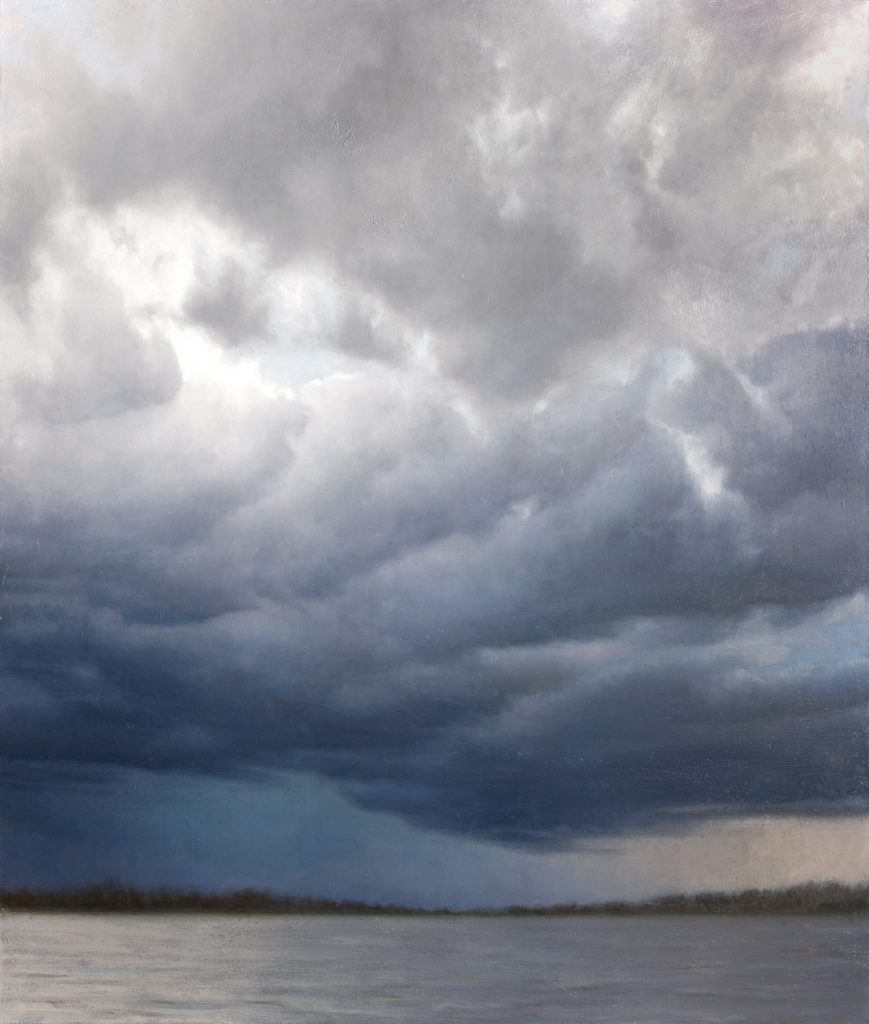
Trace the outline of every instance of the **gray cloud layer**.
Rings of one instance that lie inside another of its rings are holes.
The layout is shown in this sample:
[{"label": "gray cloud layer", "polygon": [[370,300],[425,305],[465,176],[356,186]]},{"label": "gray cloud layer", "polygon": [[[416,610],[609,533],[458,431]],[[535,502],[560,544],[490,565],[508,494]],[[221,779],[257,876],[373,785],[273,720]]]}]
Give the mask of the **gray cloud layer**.
[{"label": "gray cloud layer", "polygon": [[[835,50],[867,32],[861,4],[635,4],[620,23],[603,4],[330,4],[221,3],[94,8],[87,52],[65,52],[36,35],[4,95],[11,117],[5,264],[2,493],[4,752],[9,759],[219,773],[278,768],[327,775],[358,801],[431,827],[506,841],[555,844],[629,828],[672,828],[699,815],[866,810],[866,665],[860,642],[869,572],[866,524],[869,357],[865,324],[865,191],[860,160],[866,61]],[[190,282],[175,300],[156,285],[182,229],[194,224]]]}]

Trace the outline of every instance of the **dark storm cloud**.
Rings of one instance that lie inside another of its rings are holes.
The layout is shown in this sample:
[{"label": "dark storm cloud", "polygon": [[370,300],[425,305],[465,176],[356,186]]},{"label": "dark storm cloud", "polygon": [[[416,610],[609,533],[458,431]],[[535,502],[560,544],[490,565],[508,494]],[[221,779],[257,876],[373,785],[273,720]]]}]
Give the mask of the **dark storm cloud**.
[{"label": "dark storm cloud", "polygon": [[[81,582],[65,582],[50,561],[28,583],[23,560],[12,567],[14,585],[5,612],[6,756],[215,773],[256,765],[329,774],[370,805],[394,809],[421,823],[505,840],[542,841],[705,814],[865,807],[865,664],[817,669],[798,677],[756,665],[749,651],[738,664],[751,675],[742,681],[731,660],[706,653],[737,616],[767,605],[814,607],[867,585],[864,525],[841,503],[859,484],[867,434],[864,411],[850,401],[865,369],[865,337],[845,329],[777,342],[747,373],[775,379],[777,417],[751,405],[738,374],[701,362],[693,375],[657,390],[640,374],[650,408],[687,428],[694,415],[716,456],[727,456],[722,494],[704,500],[667,428],[639,424],[618,402],[594,415],[607,440],[582,443],[584,416],[538,422],[535,444],[471,448],[456,422],[396,406],[397,428],[382,420],[389,389],[357,441],[325,477],[340,484],[334,494],[305,482],[309,458],[335,456],[332,443],[305,431],[260,501],[244,497],[177,533],[170,508],[140,520],[147,533],[111,553],[99,539],[111,535],[110,523],[62,524]],[[667,616],[671,644],[687,643],[688,655],[667,669],[652,670],[644,643],[623,638],[630,620]],[[550,640],[611,641],[622,663],[609,673],[539,656]],[[248,610],[208,618],[215,592]],[[765,478],[753,472],[759,449],[775,451]],[[483,652],[524,646],[528,659],[486,657]],[[791,461],[799,459],[799,487],[781,483]],[[563,474],[546,470],[546,452],[555,448]],[[53,550],[50,523],[45,523],[39,549]],[[173,562],[161,572],[152,564],[159,550]],[[805,463],[807,450],[820,453],[814,472]],[[726,453],[715,449],[717,436],[734,442]],[[819,404],[845,410],[817,417]],[[695,639],[689,619],[707,622]]]},{"label": "dark storm cloud", "polygon": [[783,686],[722,686],[722,668],[705,678],[700,671],[640,674],[610,681],[605,688],[543,701],[540,708],[520,706],[504,725],[469,731],[401,774],[399,783],[383,782],[384,772],[367,787],[354,771],[354,790],[375,807],[387,806],[427,826],[471,833],[492,839],[533,843],[571,842],[577,836],[636,828],[677,829],[699,817],[736,813],[827,813],[866,809],[867,771],[865,666],[833,678],[816,677]]},{"label": "dark storm cloud", "polygon": [[548,664],[546,652],[532,649],[514,665],[515,652],[496,657],[472,653],[448,663],[414,664],[332,633],[305,651],[304,638],[284,636],[250,652],[214,634],[195,648],[162,638],[132,644],[74,621],[34,647],[5,654],[4,746],[7,757],[229,775],[245,768],[290,768],[330,776],[367,806],[396,811],[416,823],[497,840],[552,844],[578,836],[635,828],[668,829],[711,814],[862,812],[866,806],[866,659],[832,670],[819,666],[799,671],[752,667],[750,653],[739,658],[725,652],[656,653],[653,645],[611,658],[614,665]]},{"label": "dark storm cloud", "polygon": [[[853,82],[834,99],[808,73],[838,22],[811,3],[786,14],[758,4],[635,5],[621,28],[599,6],[338,4],[164,4],[108,19],[112,51],[129,60],[125,79],[107,81],[68,55],[57,58],[27,131],[19,120],[8,186],[13,203],[2,434],[2,589],[3,752],[10,760],[220,774],[280,768],[329,776],[358,800],[428,826],[509,842],[545,843],[714,815],[865,808],[866,664],[851,646],[869,582],[866,527],[867,367],[866,305],[853,287],[864,197],[853,173]],[[194,234],[185,286],[174,282],[185,237],[180,222]]]}]

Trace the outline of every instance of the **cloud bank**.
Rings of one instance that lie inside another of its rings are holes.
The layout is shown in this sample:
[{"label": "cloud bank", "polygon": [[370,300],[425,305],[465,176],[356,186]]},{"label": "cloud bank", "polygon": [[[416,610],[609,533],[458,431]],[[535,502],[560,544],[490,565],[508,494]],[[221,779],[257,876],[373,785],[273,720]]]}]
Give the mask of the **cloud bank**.
[{"label": "cloud bank", "polygon": [[290,771],[331,781],[348,800],[437,831],[538,849],[631,832],[666,833],[712,817],[859,813],[867,811],[866,596],[869,583],[865,134],[867,9],[862,3],[485,4],[331,3],[94,4],[53,23],[14,4],[7,35],[0,436],[2,739],[11,779],[20,765],[219,776]]}]

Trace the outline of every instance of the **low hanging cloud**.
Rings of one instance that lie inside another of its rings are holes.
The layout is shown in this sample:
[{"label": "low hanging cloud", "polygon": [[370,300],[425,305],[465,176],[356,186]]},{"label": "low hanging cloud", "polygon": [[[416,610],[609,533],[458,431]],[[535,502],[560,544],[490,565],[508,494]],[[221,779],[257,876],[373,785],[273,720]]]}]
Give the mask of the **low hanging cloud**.
[{"label": "low hanging cloud", "polygon": [[863,5],[629,5],[621,16],[605,5],[191,4],[90,11],[91,47],[76,53],[19,10],[31,48],[14,66],[3,104],[12,112],[1,394],[3,756],[14,762],[224,775],[281,769],[327,777],[363,806],[388,810],[424,826],[507,843],[564,845],[590,835],[670,828],[720,815],[866,812],[866,657],[861,639],[869,572],[865,515],[869,388],[865,293],[854,286],[864,254],[859,41],[868,35]]}]

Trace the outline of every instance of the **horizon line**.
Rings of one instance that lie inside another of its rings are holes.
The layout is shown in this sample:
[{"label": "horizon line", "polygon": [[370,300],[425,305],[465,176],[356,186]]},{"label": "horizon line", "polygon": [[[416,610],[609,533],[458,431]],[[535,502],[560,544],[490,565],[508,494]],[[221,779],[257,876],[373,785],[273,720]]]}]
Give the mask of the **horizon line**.
[{"label": "horizon line", "polygon": [[514,904],[460,908],[445,906],[430,907],[291,894],[251,887],[212,891],[166,886],[144,888],[113,881],[61,887],[0,887],[0,911],[118,912],[123,913],[208,912],[294,914],[397,914],[427,916],[566,916],[588,914],[775,913],[869,912],[869,878],[861,882],[849,883],[833,880],[819,880],[771,888],[750,888],[739,890],[707,890],[690,893],[671,893],[639,900],[608,900],[597,902],[561,901],[549,904]]}]

